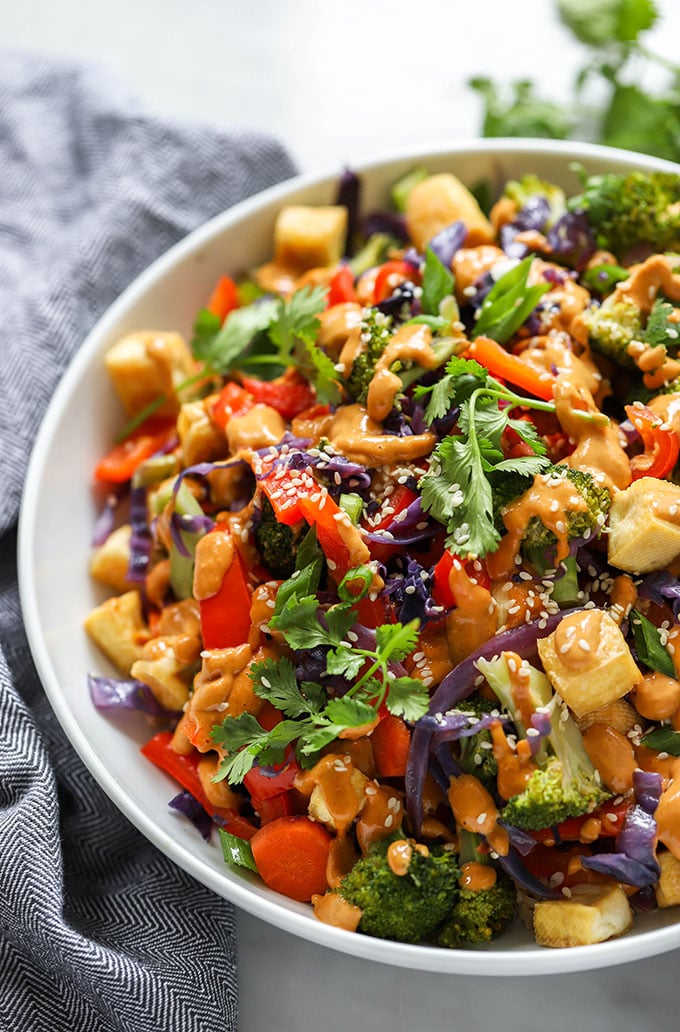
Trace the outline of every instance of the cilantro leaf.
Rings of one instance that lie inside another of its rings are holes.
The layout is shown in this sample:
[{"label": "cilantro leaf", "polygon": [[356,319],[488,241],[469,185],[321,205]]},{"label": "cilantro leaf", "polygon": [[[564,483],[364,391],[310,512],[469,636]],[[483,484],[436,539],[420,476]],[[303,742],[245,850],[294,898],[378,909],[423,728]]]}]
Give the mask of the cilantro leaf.
[{"label": "cilantro leaf", "polygon": [[390,680],[386,702],[389,712],[406,720],[415,722],[427,713],[430,701],[428,692],[422,682],[414,678],[408,677],[401,677]]},{"label": "cilantro leaf", "polygon": [[496,281],[484,300],[479,311],[479,316],[474,326],[474,336],[485,335],[502,344],[508,341],[524,322],[535,308],[543,295],[552,288],[549,283],[539,283],[528,287],[528,281],[534,256],[530,254]]},{"label": "cilantro leaf", "polygon": [[467,400],[476,389],[487,384],[489,380],[489,375],[486,369],[475,360],[454,356],[447,362],[445,374],[431,388],[419,385],[414,388],[414,395],[417,400],[422,400],[429,395],[430,399],[425,410],[425,420],[429,424],[446,415],[451,408]]},{"label": "cilantro leaf", "polygon": [[657,345],[672,346],[676,349],[680,342],[678,338],[679,329],[678,324],[673,318],[675,310],[673,305],[661,297],[657,297],[654,302],[645,328],[643,338],[645,342],[653,346]]},{"label": "cilantro leaf", "polygon": [[658,18],[658,12],[654,0],[558,0],[557,7],[560,19],[571,31],[580,42],[593,47],[603,47],[615,40],[621,42],[630,42],[636,40],[640,33],[652,27]]},{"label": "cilantro leaf", "polygon": [[415,619],[406,624],[397,623],[382,625],[376,628],[376,642],[378,655],[386,661],[401,661],[415,649],[418,639],[419,621]]},{"label": "cilantro leaf", "polygon": [[279,302],[272,299],[265,299],[255,304],[237,309],[231,312],[222,326],[219,319],[205,309],[199,311],[194,327],[194,335],[191,346],[194,357],[205,362],[214,370],[224,373],[234,366],[257,334],[270,326],[278,310]]},{"label": "cilantro leaf", "polygon": [[230,784],[240,783],[253,765],[257,756],[266,743],[269,734],[250,713],[244,713],[236,717],[227,717],[222,725],[217,724],[212,728],[211,736],[216,745],[220,746],[227,754],[221,763],[218,772],[214,777],[215,782],[227,778]]},{"label": "cilantro leaf", "polygon": [[287,300],[281,299],[277,304],[276,316],[269,326],[269,337],[278,349],[278,357],[283,361],[290,360],[295,345],[298,340],[308,343],[314,344],[320,326],[319,315],[326,307],[327,288],[306,286],[296,292]]},{"label": "cilantro leaf", "polygon": [[330,675],[340,675],[350,679],[356,677],[364,664],[366,660],[365,656],[359,652],[344,646],[339,646],[338,648],[330,651],[327,657],[327,670]]},{"label": "cilantro leaf", "polygon": [[448,531],[447,546],[457,553],[482,556],[496,549],[501,538],[494,524],[491,486],[485,474],[478,448],[461,438],[448,435],[435,449],[430,469],[420,483],[423,506],[433,517],[446,526]]},{"label": "cilantro leaf", "polygon": [[284,713],[287,717],[294,718],[315,710],[318,706],[318,700],[308,698],[303,695],[298,685],[293,664],[289,659],[285,657],[279,660],[269,659],[251,665],[249,675],[257,695],[269,702]]},{"label": "cilantro leaf", "polygon": [[510,86],[510,96],[488,77],[478,76],[469,80],[469,86],[480,94],[484,103],[482,134],[487,137],[530,137],[564,139],[569,135],[573,120],[567,109],[558,104],[536,96],[534,84],[528,79],[515,80]]},{"label": "cilantro leaf", "polygon": [[359,727],[372,723],[376,718],[376,712],[373,706],[361,700],[345,696],[330,701],[326,707],[325,713],[330,721],[338,727],[347,728]]},{"label": "cilantro leaf", "polygon": [[455,281],[453,274],[442,262],[429,246],[426,250],[422,284],[421,306],[423,314],[431,316],[438,316],[441,302],[453,293]]}]

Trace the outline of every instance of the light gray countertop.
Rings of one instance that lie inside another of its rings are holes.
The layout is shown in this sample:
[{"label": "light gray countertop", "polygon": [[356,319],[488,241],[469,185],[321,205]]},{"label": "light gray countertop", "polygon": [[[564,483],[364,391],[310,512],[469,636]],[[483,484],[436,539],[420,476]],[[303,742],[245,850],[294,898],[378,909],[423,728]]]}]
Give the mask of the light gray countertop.
[{"label": "light gray countertop", "polygon": [[[419,145],[479,134],[480,100],[465,85],[472,73],[491,74],[504,81],[532,75],[547,95],[557,99],[571,96],[571,82],[584,54],[558,25],[549,0],[489,0],[471,3],[455,0],[346,0],[341,4],[293,0],[119,0],[114,4],[96,0],[0,0],[1,45],[100,61],[122,76],[151,112],[257,128],[278,134],[304,171],[331,170]],[[405,1032],[410,1029],[520,1032],[546,1027],[553,1032],[607,1032],[677,1027],[677,975],[680,952],[600,971],[537,978],[476,978],[409,971],[364,961],[310,944],[239,912],[241,1031],[334,1032],[354,1027],[371,1032]],[[672,58],[680,35],[680,3],[662,0],[663,23],[649,43]]]}]

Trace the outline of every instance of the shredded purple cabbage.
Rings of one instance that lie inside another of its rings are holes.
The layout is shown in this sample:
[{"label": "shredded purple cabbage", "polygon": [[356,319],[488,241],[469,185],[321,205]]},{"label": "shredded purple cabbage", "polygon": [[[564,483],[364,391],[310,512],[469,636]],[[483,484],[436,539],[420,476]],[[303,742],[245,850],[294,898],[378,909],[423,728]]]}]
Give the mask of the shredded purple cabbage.
[{"label": "shredded purple cabbage", "polygon": [[346,256],[352,255],[360,220],[362,184],[359,176],[349,168],[345,168],[338,184],[335,204],[346,207],[347,211]]},{"label": "shredded purple cabbage", "polygon": [[210,840],[213,826],[213,822],[210,816],[194,796],[186,790],[182,790],[169,801],[169,807],[177,811],[190,820],[206,841]]},{"label": "shredded purple cabbage", "polygon": [[149,686],[138,680],[127,680],[111,677],[88,674],[87,681],[92,701],[96,708],[101,711],[116,710],[133,710],[157,717],[175,718],[180,714],[165,709],[160,705]]},{"label": "shredded purple cabbage", "polygon": [[547,240],[553,256],[558,260],[578,270],[583,269],[596,250],[597,246],[586,211],[576,211],[565,213],[549,231],[547,235]]},{"label": "shredded purple cabbage", "polygon": [[476,662],[481,658],[490,659],[504,651],[510,650],[518,653],[530,662],[535,661],[537,654],[537,640],[550,634],[564,617],[578,610],[564,610],[545,619],[537,620],[494,636],[454,668],[442,681],[431,699],[428,713],[416,723],[411,741],[405,778],[407,810],[411,824],[418,835],[422,821],[422,796],[431,742],[435,729],[431,718],[440,713],[444,714],[454,708],[475,690]]},{"label": "shredded purple cabbage", "polygon": [[516,241],[517,235],[523,232],[530,231],[543,232],[550,213],[550,206],[546,198],[540,195],[534,195],[528,199],[526,203],[518,212],[514,220],[502,226],[499,232],[500,246],[508,257],[522,259],[528,254],[530,249],[524,244]]},{"label": "shredded purple cabbage", "polygon": [[386,211],[378,211],[367,214],[361,221],[361,235],[367,238],[376,234],[384,234],[390,236],[403,243],[408,243],[409,235],[405,217],[399,213]]},{"label": "shredded purple cabbage", "polygon": [[560,894],[557,889],[548,886],[527,870],[523,863],[520,852],[511,844],[507,856],[498,855],[498,862],[501,868],[519,885],[532,895],[541,899],[552,899],[559,898]]},{"label": "shredded purple cabbage", "polygon": [[130,523],[131,527],[130,546],[130,555],[127,573],[127,579],[132,582],[143,582],[149,569],[151,551],[152,547],[152,537],[148,519],[147,488],[143,486],[132,487],[130,494]]},{"label": "shredded purple cabbage", "polygon": [[450,269],[454,256],[463,245],[467,234],[467,229],[463,221],[456,221],[443,229],[432,238],[429,245],[432,250],[446,268]]},{"label": "shredded purple cabbage", "polygon": [[646,575],[638,586],[638,594],[642,597],[647,598],[660,605],[669,604],[671,605],[675,620],[680,616],[680,581],[665,570]]},{"label": "shredded purple cabbage", "polygon": [[376,309],[385,315],[392,316],[397,322],[402,322],[420,313],[420,303],[414,284],[407,280],[400,284],[394,289],[393,293],[375,306]]},{"label": "shredded purple cabbage", "polygon": [[641,888],[656,884],[660,875],[660,868],[655,853],[657,824],[654,816],[661,796],[662,780],[660,774],[639,770],[634,771],[633,779],[635,804],[627,811],[621,830],[615,841],[615,851],[582,857],[581,861],[584,867],[612,876],[625,883]]},{"label": "shredded purple cabbage", "polygon": [[115,523],[115,510],[119,503],[119,497],[116,493],[112,492],[108,494],[103,507],[96,520],[93,531],[92,543],[93,547],[99,547],[106,541],[114,529]]}]

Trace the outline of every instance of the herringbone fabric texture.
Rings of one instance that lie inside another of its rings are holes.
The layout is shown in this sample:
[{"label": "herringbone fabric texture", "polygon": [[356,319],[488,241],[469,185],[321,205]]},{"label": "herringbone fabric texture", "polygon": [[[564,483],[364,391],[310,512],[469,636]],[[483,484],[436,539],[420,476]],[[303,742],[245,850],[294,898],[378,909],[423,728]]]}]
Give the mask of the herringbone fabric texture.
[{"label": "herringbone fabric texture", "polygon": [[120,86],[96,69],[70,66],[17,54],[0,54],[0,679],[0,1032],[60,1032],[233,1030],[237,1027],[236,948],[232,908],[168,861],[115,810],[77,758],[48,707],[28,652],[17,595],[15,549],[19,500],[30,449],[42,415],[65,365],[102,311],[151,260],[208,217],[296,171],[279,143],[255,133],[162,123],[145,116]]}]

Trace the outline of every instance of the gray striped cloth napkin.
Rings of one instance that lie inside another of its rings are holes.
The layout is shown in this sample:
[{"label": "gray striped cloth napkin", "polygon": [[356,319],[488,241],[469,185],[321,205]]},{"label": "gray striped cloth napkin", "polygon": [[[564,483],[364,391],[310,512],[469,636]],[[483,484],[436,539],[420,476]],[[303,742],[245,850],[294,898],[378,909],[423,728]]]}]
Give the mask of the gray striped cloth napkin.
[{"label": "gray striped cloth napkin", "polygon": [[232,1030],[237,1028],[236,947],[233,909],[168,861],[117,812],[81,764],[52,716],[31,661],[23,629],[16,585],[16,527],[21,487],[36,430],[61,372],[98,316],[149,262],[209,216],[296,172],[280,143],[256,133],[168,123],[147,117],[120,85],[99,70],[24,55],[0,53],[0,584],[0,1031],[5,1032],[59,1032]]}]

